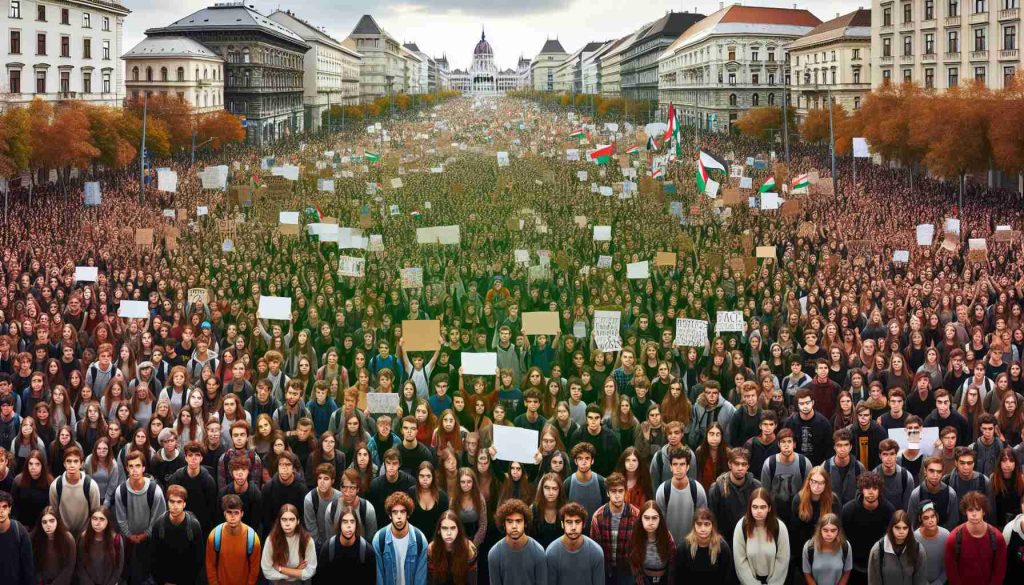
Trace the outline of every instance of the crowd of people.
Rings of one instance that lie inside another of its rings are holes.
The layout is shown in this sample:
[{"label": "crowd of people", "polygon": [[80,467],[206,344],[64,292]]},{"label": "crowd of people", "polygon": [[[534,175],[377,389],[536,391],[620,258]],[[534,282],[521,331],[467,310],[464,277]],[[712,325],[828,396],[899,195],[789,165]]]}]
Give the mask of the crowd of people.
[{"label": "crowd of people", "polygon": [[[1024,226],[1024,207],[1001,191],[972,186],[961,208],[945,184],[863,163],[835,195],[803,194],[797,214],[724,205],[691,186],[697,148],[692,133],[677,160],[645,150],[639,129],[594,124],[589,142],[575,137],[579,119],[515,99],[458,99],[387,125],[221,153],[196,166],[170,162],[179,179],[173,194],[148,184],[142,202],[132,173],[102,172],[102,205],[83,209],[80,198],[38,187],[31,202],[16,192],[0,244],[0,581],[20,585],[255,585],[261,583],[496,584],[658,584],[702,582],[748,585],[998,585],[1024,582],[1024,272],[1018,232],[994,238],[996,225]],[[378,248],[354,250],[278,228],[279,212],[290,210],[380,236]],[[731,136],[703,134],[699,149],[725,154],[759,185],[773,172],[742,164],[748,158],[769,159],[772,146]],[[533,461],[501,456],[494,429],[501,426],[537,431]],[[414,351],[402,323],[439,320],[436,350]],[[619,344],[610,352],[594,333],[595,311],[620,314]],[[678,345],[675,324],[681,318],[707,321],[707,344]],[[263,295],[292,298],[290,320],[266,320],[256,313]],[[824,168],[824,152],[794,146],[790,176]],[[918,246],[915,226],[958,218],[960,231]],[[415,228],[459,225],[458,244],[419,244]],[[203,190],[199,175],[205,164],[229,165],[229,191]],[[303,173],[284,190],[257,188],[278,165],[299,165]],[[557,334],[524,331],[524,312],[556,311]],[[627,265],[677,251],[675,265],[653,266],[647,278],[629,278]],[[613,140],[621,159],[606,167],[587,161],[584,150]],[[494,375],[470,374],[463,364],[468,353],[496,353]],[[716,332],[717,311],[743,311],[744,332]],[[122,300],[147,301],[147,319],[118,318]],[[342,276],[337,269],[342,255],[364,258],[362,276]],[[370,406],[384,392],[399,395],[394,412]],[[76,267],[98,267],[96,281],[76,280]],[[666,160],[665,178],[651,180],[651,159]],[[776,257],[748,262],[761,246],[775,246]],[[987,237],[987,253],[979,257],[966,242]],[[611,241],[594,241],[597,225],[612,226]],[[422,282],[404,279],[401,269],[422,268]],[[893,262],[894,250],[911,250],[909,262]],[[136,236],[148,228],[156,233],[151,245]],[[249,204],[237,186],[254,187]],[[316,180],[334,177],[333,192]]]}]

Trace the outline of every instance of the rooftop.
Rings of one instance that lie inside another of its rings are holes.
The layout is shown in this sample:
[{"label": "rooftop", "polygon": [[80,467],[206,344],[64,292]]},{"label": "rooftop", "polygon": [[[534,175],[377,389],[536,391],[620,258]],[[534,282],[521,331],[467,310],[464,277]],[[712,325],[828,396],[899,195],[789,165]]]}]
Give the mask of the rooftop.
[{"label": "rooftop", "polygon": [[146,34],[155,33],[163,34],[188,31],[237,29],[242,30],[258,30],[266,34],[287,40],[303,47],[309,47],[300,36],[290,29],[259,13],[240,2],[221,3],[202,9],[172,23],[166,27],[147,30]]},{"label": "rooftop", "polygon": [[158,36],[154,37],[147,37],[130,50],[124,54],[122,58],[191,58],[215,60],[222,61],[221,57],[203,45],[196,41],[186,37],[167,36],[165,37]]},{"label": "rooftop", "polygon": [[673,54],[677,49],[716,33],[752,34],[802,36],[822,22],[808,10],[802,9],[745,6],[734,4],[725,7],[708,16],[689,27],[684,33],[671,44],[662,57]]},{"label": "rooftop", "polygon": [[549,39],[545,43],[540,52],[541,53],[559,53],[566,54],[566,51],[557,39],[553,40]]},{"label": "rooftop", "polygon": [[788,46],[792,49],[806,47],[832,41],[843,40],[870,40],[871,32],[871,11],[867,9],[859,9],[818,25],[804,36],[794,41]]}]

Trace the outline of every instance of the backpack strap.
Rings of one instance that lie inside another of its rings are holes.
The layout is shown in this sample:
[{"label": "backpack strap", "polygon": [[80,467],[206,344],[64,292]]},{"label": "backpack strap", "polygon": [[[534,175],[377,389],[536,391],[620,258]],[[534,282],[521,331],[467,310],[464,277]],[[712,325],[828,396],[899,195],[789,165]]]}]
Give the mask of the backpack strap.
[{"label": "backpack strap", "polygon": [[335,556],[335,549],[337,538],[337,536],[332,536],[327,542],[328,558],[329,562],[333,563]]},{"label": "backpack strap", "polygon": [[[811,568],[813,573],[813,567],[815,555],[815,549],[814,544],[812,540],[808,542],[807,552],[808,564]],[[844,567],[845,565],[845,557],[844,559]]]},{"label": "backpack strap", "polygon": [[246,542],[247,558],[251,557],[254,551],[256,534],[254,530],[250,527],[247,527],[247,544]]},{"label": "backpack strap", "polygon": [[378,532],[376,539],[376,546],[375,548],[383,552],[385,544],[385,532],[386,531],[382,530]]},{"label": "backpack strap", "polygon": [[368,544],[364,538],[360,537],[359,542],[359,554],[360,564],[365,564],[367,553]]},{"label": "backpack strap", "polygon": [[695,511],[698,507],[697,498],[697,487],[695,481],[691,480],[689,483],[689,488],[691,499],[692,504]]},{"label": "backpack strap", "polygon": [[662,492],[665,508],[665,513],[667,514],[670,499],[672,490],[671,489],[671,480],[667,480],[663,485]]},{"label": "backpack strap", "polygon": [[62,500],[63,486],[63,473],[57,477],[55,484],[55,491],[58,509]]}]

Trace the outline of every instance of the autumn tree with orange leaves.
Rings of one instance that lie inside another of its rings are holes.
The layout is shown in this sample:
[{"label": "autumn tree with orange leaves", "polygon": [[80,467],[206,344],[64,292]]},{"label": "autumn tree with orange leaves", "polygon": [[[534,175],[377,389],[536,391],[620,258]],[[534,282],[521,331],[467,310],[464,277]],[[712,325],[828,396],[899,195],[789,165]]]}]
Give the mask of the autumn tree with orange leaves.
[{"label": "autumn tree with orange leaves", "polygon": [[993,94],[983,85],[979,83],[964,87],[955,87],[941,94],[915,96],[913,103],[913,113],[908,116],[909,146],[923,153],[922,162],[931,172],[948,180],[958,179],[962,181],[966,174],[985,170],[989,167],[992,151],[988,138],[989,120],[989,110],[993,101]]},{"label": "autumn tree with orange leaves", "polygon": [[997,94],[989,111],[988,139],[991,146],[993,160],[996,166],[1005,172],[1018,175],[1019,186],[1024,183],[1024,131],[1024,73],[1019,73],[1008,87]]},{"label": "autumn tree with orange leaves", "polygon": [[246,133],[238,117],[224,110],[202,115],[199,119],[197,133],[198,133],[197,142],[203,143],[209,140],[211,148],[215,151],[219,151],[228,143],[244,141]]},{"label": "autumn tree with orange leaves", "polygon": [[[777,106],[767,106],[749,109],[735,121],[734,126],[744,135],[764,140],[770,139],[773,132],[778,132],[782,127],[782,108]],[[795,133],[797,127],[794,108],[788,108],[789,126]]]}]

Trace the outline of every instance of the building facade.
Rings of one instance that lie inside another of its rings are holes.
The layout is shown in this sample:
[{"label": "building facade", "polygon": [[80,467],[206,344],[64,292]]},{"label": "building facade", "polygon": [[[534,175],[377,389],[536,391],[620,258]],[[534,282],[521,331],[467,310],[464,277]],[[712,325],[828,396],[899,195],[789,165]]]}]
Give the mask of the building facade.
[{"label": "building facade", "polygon": [[899,83],[910,81],[926,88],[943,90],[976,80],[993,89],[1004,88],[1021,67],[1020,37],[1021,31],[1019,0],[917,0],[913,2],[898,0],[872,0],[871,81],[875,88],[887,82]]},{"label": "building facade", "polygon": [[187,37],[151,37],[143,40],[121,57],[125,62],[127,96],[131,98],[158,95],[178,98],[188,103],[196,113],[207,113],[224,109],[224,60],[208,48]]},{"label": "building facade", "polygon": [[850,113],[860,108],[864,98],[871,91],[871,10],[859,9],[821,24],[806,35],[787,45],[791,74],[790,94],[798,117],[801,121],[811,110],[828,107],[828,95]]},{"label": "building facade", "polygon": [[311,47],[294,32],[242,3],[233,2],[217,4],[200,10],[165,27],[146,30],[149,37],[170,37],[183,36],[194,39],[225,60],[224,102],[228,110],[243,117],[248,140],[262,145],[304,130],[303,80],[304,72],[304,55]]},{"label": "building facade", "polygon": [[445,54],[441,56],[443,57],[435,59],[437,67],[437,81],[439,90],[446,90],[451,88],[449,64]]},{"label": "building facade", "polygon": [[362,57],[360,68],[360,84],[362,101],[366,102],[393,94],[405,92],[407,88],[406,60],[401,46],[392,36],[382,29],[370,15],[363,15],[343,44],[359,53]]},{"label": "building facade", "polygon": [[624,52],[635,39],[640,31],[635,31],[619,39],[605,52],[601,59],[600,66],[600,73],[602,81],[601,88],[601,94],[606,97],[621,97],[621,63]]},{"label": "building facade", "polygon": [[620,90],[622,96],[629,99],[655,102],[658,98],[659,77],[658,72],[658,59],[665,49],[684,33],[689,27],[704,18],[702,14],[672,11],[640,29],[633,40],[623,51],[620,67]]},{"label": "building facade", "polygon": [[555,91],[555,71],[569,56],[558,40],[548,40],[545,43],[539,53],[531,62],[531,75],[532,89],[536,91]]},{"label": "building facade", "polygon": [[322,128],[323,114],[331,104],[354,104],[359,102],[359,65],[361,57],[358,53],[344,46],[325,31],[298,17],[293,12],[277,10],[268,17],[296,33],[310,46],[304,57],[303,63],[304,69],[303,79],[304,125],[307,130],[318,131]]},{"label": "building facade", "polygon": [[[420,50],[416,43],[406,43],[402,46],[414,55],[419,59],[418,67],[412,72],[414,76],[418,77],[416,84],[421,91],[410,93],[431,93],[430,86],[430,74],[433,61],[430,57]],[[436,64],[434,64],[434,68],[435,79],[434,83],[436,88]]]},{"label": "building facade", "polygon": [[531,60],[522,56],[521,56],[517,64],[518,89],[524,89],[532,87],[531,70]]},{"label": "building facade", "polygon": [[781,96],[788,74],[784,45],[805,35],[822,22],[807,10],[729,5],[688,28],[659,58],[659,111],[662,119],[667,118],[669,104],[674,104],[680,117],[688,125],[696,124],[708,131],[727,132],[742,112],[752,107],[781,104]]},{"label": "building facade", "polygon": [[402,91],[409,94],[421,94],[426,92],[428,70],[429,64],[422,58],[418,55],[404,46],[399,48],[403,61],[404,88]]},{"label": "building facade", "polygon": [[67,100],[79,100],[99,105],[120,107],[125,97],[123,70],[119,58],[123,50],[124,19],[131,11],[114,0],[8,0],[0,30],[4,32],[7,56],[0,75],[0,112],[9,107],[24,106],[36,98],[51,102]]}]

